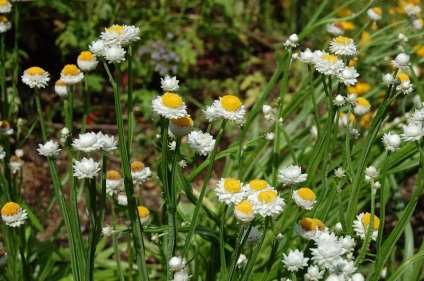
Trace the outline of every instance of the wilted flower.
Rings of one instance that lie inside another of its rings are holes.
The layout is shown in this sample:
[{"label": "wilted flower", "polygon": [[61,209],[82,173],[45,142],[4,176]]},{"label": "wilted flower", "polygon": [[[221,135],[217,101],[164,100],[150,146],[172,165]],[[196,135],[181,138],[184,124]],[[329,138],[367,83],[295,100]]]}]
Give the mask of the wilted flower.
[{"label": "wilted flower", "polygon": [[42,68],[38,67],[31,67],[24,71],[23,75],[22,76],[22,82],[32,88],[36,87],[37,88],[43,88],[48,84],[46,83],[50,80],[49,76],[49,73],[45,71]]},{"label": "wilted flower", "polygon": [[76,160],[75,159],[73,167],[74,169],[74,173],[73,175],[79,179],[91,178],[95,178],[100,170],[99,165],[100,164],[96,162],[91,158],[88,159],[84,157],[81,162]]},{"label": "wilted flower", "polygon": [[59,147],[58,143],[52,140],[50,140],[43,145],[43,144],[39,144],[39,148],[36,150],[38,151],[40,155],[47,157],[57,158],[61,149]]},{"label": "wilted flower", "polygon": [[14,202],[6,202],[8,203],[4,204],[1,210],[1,214],[2,218],[6,225],[10,226],[11,227],[18,227],[24,224],[28,216],[27,215],[26,210],[22,209],[22,207],[18,204]]}]

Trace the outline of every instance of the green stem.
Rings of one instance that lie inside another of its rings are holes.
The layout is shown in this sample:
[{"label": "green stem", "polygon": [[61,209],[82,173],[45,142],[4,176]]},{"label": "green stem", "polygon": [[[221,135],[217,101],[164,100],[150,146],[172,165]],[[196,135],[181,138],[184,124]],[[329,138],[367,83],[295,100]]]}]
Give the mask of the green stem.
[{"label": "green stem", "polygon": [[308,65],[308,79],[310,86],[310,93],[312,98],[314,114],[314,118],[317,129],[318,140],[321,135],[321,126],[320,122],[319,115],[316,98],[315,95],[315,91],[314,84],[312,78],[313,74],[312,67],[311,65]]},{"label": "green stem", "polygon": [[113,248],[116,262],[117,266],[117,270],[119,275],[119,280],[121,281],[125,281],[121,264],[121,259],[120,252],[118,247],[117,234],[115,231],[116,231],[116,223],[115,208],[115,204],[113,201],[111,205],[112,226],[113,230],[112,237]]},{"label": "green stem", "polygon": [[243,237],[243,235],[245,228],[244,226],[240,226],[238,234],[236,243],[236,247],[232,255],[232,259],[230,271],[228,280],[231,281],[232,281],[236,270],[237,261],[239,256],[240,248],[241,241]]},{"label": "green stem", "polygon": [[220,252],[221,272],[221,280],[225,280],[224,281],[228,280],[227,277],[227,271],[225,253],[225,233],[224,228],[225,230],[226,214],[228,209],[228,205],[225,205],[222,215],[221,223],[219,231],[220,243],[219,242]]},{"label": "green stem", "polygon": [[89,228],[89,233],[87,257],[86,262],[87,262],[85,276],[85,280],[92,281],[93,279],[94,260],[96,245],[96,232],[98,221],[97,223],[96,214],[97,207],[96,200],[96,183],[95,179],[87,179],[88,183],[86,187],[86,202],[87,208],[90,227]]},{"label": "green stem", "polygon": [[73,104],[74,86],[72,85],[69,86],[69,91],[67,99],[67,108],[64,110],[67,110],[66,126],[68,129],[72,137],[73,121]]},{"label": "green stem", "polygon": [[88,75],[87,73],[84,75],[83,90],[84,88],[83,93],[83,117],[82,121],[80,134],[84,134],[86,129],[87,118],[88,114],[89,94],[88,87]]},{"label": "green stem", "polygon": [[0,62],[2,66],[0,69],[1,69],[0,78],[0,82],[2,98],[3,107],[2,110],[1,115],[4,120],[9,120],[9,105],[7,93],[6,88],[6,81],[5,60],[5,33],[1,33],[0,36]]},{"label": "green stem", "polygon": [[37,110],[39,117],[42,133],[42,139],[45,144],[47,141],[46,127],[44,119],[44,114],[42,108],[40,99],[39,95],[39,91],[38,88],[35,88],[35,98],[36,102]]},{"label": "green stem", "polygon": [[128,130],[127,147],[129,152],[130,154],[132,142],[133,136],[135,119],[133,109],[132,85],[133,77],[132,65],[133,61],[133,50],[131,44],[130,46],[129,44],[127,53],[128,57],[128,81],[127,92],[128,90],[127,97],[127,111]]},{"label": "green stem", "polygon": [[18,94],[17,89],[17,85],[19,81],[19,51],[20,53],[19,46],[19,31],[20,11],[21,1],[15,1],[14,4],[15,11],[14,12],[14,39],[13,60],[13,72],[12,89],[13,99],[15,99],[16,98]]},{"label": "green stem", "polygon": [[384,227],[385,217],[385,205],[387,201],[387,196],[388,192],[386,182],[388,168],[391,156],[391,152],[387,150],[387,155],[384,164],[381,178],[382,180],[380,190],[380,214],[379,212],[380,219],[380,223],[378,232],[377,243],[377,255],[380,250],[382,242],[382,236]]},{"label": "green stem", "polygon": [[16,235],[20,237],[19,250],[20,250],[21,262],[24,280],[29,280],[27,281],[33,280],[32,276],[31,275],[31,268],[30,268],[28,263],[27,262],[25,252],[26,241],[25,236],[25,231],[24,227],[19,227],[18,229],[17,227],[18,235]]}]

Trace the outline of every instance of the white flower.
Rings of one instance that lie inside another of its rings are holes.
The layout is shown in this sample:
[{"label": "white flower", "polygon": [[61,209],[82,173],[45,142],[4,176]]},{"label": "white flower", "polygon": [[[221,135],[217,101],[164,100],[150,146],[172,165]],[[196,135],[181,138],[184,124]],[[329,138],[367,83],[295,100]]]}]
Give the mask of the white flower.
[{"label": "white flower", "polygon": [[239,180],[232,178],[221,178],[221,180],[217,183],[217,187],[215,190],[216,196],[218,196],[218,200],[227,204],[231,204],[232,203],[236,205],[243,201],[245,193],[242,189],[242,184]]},{"label": "white flower", "polygon": [[290,35],[288,39],[287,39],[283,45],[286,47],[290,47],[294,48],[298,46],[298,38],[297,34],[293,34],[291,35]]},{"label": "white flower", "polygon": [[238,221],[241,225],[248,225],[255,217],[255,215],[253,209],[253,203],[245,200],[236,205],[234,209],[234,214]]},{"label": "white flower", "polygon": [[375,181],[377,182],[374,182],[373,187],[374,190],[376,190],[380,188],[381,188],[381,183],[379,181]]},{"label": "white flower", "polygon": [[423,129],[421,124],[419,124],[409,123],[407,126],[403,125],[403,129],[404,133],[400,135],[401,138],[406,141],[417,141],[421,139],[424,135],[424,127]]},{"label": "white flower", "polygon": [[347,103],[351,104],[352,105],[356,105],[357,101],[358,98],[356,94],[352,93],[350,94],[348,94],[346,98]]},{"label": "white flower", "polygon": [[263,115],[264,113],[264,118],[269,121],[274,119],[274,116],[272,107],[268,105],[263,105],[262,109]]},{"label": "white flower", "polygon": [[399,135],[395,133],[389,132],[390,133],[385,133],[383,136],[382,141],[384,145],[386,150],[394,152],[394,151],[399,150],[401,139]]},{"label": "white flower", "polygon": [[105,45],[120,45],[125,46],[140,39],[139,35],[140,31],[141,30],[137,27],[133,26],[122,25],[114,25],[108,28],[107,29],[106,27],[104,32],[102,32],[100,36]]},{"label": "white flower", "polygon": [[11,158],[10,156],[10,160],[9,164],[12,172],[14,174],[19,171],[23,167],[24,163],[24,161],[19,157],[15,155],[14,154]]},{"label": "white flower", "polygon": [[118,45],[111,45],[113,46],[109,46],[105,47],[103,52],[104,54],[105,59],[109,62],[107,63],[120,63],[124,61],[125,61],[125,56],[126,52],[122,46]]},{"label": "white flower", "polygon": [[284,185],[284,186],[288,185],[292,185],[300,183],[306,181],[307,177],[307,174],[302,174],[301,172],[301,168],[298,166],[289,165],[291,166],[286,167],[282,167],[279,171],[278,177],[278,181]]},{"label": "white flower", "polygon": [[324,271],[320,271],[320,268],[316,265],[312,265],[308,267],[307,272],[304,276],[304,280],[307,281],[317,281],[324,278],[323,277],[325,272]]},{"label": "white flower", "polygon": [[244,192],[246,193],[246,197],[248,197],[253,194],[259,191],[268,190],[266,189],[274,190],[274,186],[273,188],[267,181],[260,179],[255,179],[253,180],[252,180],[247,184],[243,187]]},{"label": "white flower", "polygon": [[80,134],[78,139],[75,139],[72,144],[72,146],[78,150],[86,152],[91,152],[99,149],[102,145],[102,143],[98,141],[98,137],[99,135],[93,132],[89,132],[91,133]]},{"label": "white flower", "polygon": [[306,64],[313,64],[315,60],[315,53],[313,53],[308,47],[304,52],[300,52],[300,58],[299,56],[298,60]]},{"label": "white flower", "polygon": [[176,147],[176,142],[174,141],[170,141],[172,142],[169,142],[168,146],[171,151],[175,151]]},{"label": "white flower", "polygon": [[347,235],[348,236],[340,237],[339,238],[339,242],[342,248],[349,252],[353,252],[354,251],[355,241],[351,236]]},{"label": "white flower", "polygon": [[327,32],[335,36],[338,36],[344,34],[344,30],[336,25],[337,24],[332,23],[331,24],[327,24],[326,27]]},{"label": "white flower", "polygon": [[362,116],[369,112],[371,108],[371,104],[364,98],[362,97],[360,97],[356,99],[356,103],[353,108],[353,113],[357,116]]},{"label": "white flower", "polygon": [[325,53],[324,52],[321,56],[317,57],[317,58],[315,62],[315,67],[317,71],[325,75],[336,75],[344,69],[344,64],[342,60],[341,60],[337,57],[336,56]]},{"label": "white flower", "polygon": [[138,206],[137,208],[140,221],[141,226],[142,225],[146,225],[149,221],[150,217],[150,213],[149,209],[143,206]]},{"label": "white flower", "polygon": [[95,40],[97,41],[93,41],[91,45],[89,45],[89,48],[90,52],[96,56],[103,56],[104,54],[105,45],[102,40]]},{"label": "white flower", "polygon": [[290,250],[288,255],[284,254],[283,255],[283,259],[282,261],[287,270],[291,272],[295,271],[296,272],[300,270],[298,269],[303,269],[306,265],[307,267],[307,261],[310,259],[304,257],[304,253],[297,249],[293,251],[291,250]]},{"label": "white flower", "polygon": [[108,154],[112,153],[113,151],[117,149],[117,142],[114,138],[114,136],[110,136],[101,132],[97,133],[97,141],[99,148],[103,153]]},{"label": "white flower", "polygon": [[239,268],[243,267],[246,263],[247,264],[248,259],[247,258],[244,254],[240,254],[240,255],[237,261],[236,266]]},{"label": "white flower", "polygon": [[413,84],[409,81],[402,81],[396,88],[397,91],[401,92],[405,95],[410,94],[413,90]]},{"label": "white flower", "polygon": [[420,6],[416,5],[412,3],[408,3],[404,8],[404,12],[409,16],[413,16],[421,13],[421,9]]},{"label": "white flower", "polygon": [[178,138],[180,138],[186,135],[192,131],[194,123],[190,116],[187,115],[185,116],[174,119],[169,120],[169,129],[174,136]]},{"label": "white flower", "polygon": [[388,85],[390,85],[394,83],[394,78],[393,74],[389,73],[385,74],[384,73],[382,80],[383,80],[383,84]]},{"label": "white flower", "polygon": [[18,204],[14,202],[6,202],[8,203],[4,204],[1,210],[1,214],[2,218],[6,225],[10,226],[11,227],[18,227],[24,224],[28,216],[25,210]]},{"label": "white flower", "polygon": [[394,67],[399,69],[401,70],[409,67],[410,65],[410,59],[409,55],[408,55],[404,53],[401,53],[396,56],[395,60],[392,60],[391,63]]},{"label": "white flower", "polygon": [[117,193],[123,189],[124,182],[121,176],[118,171],[113,170],[109,170],[106,175],[106,192],[107,194],[112,196],[112,195]]},{"label": "white flower", "polygon": [[3,33],[4,33],[11,29],[11,24],[7,19],[6,17],[2,16],[0,16],[0,34]]},{"label": "white flower", "polygon": [[364,281],[365,279],[361,273],[356,273],[352,275],[351,280],[352,281]]},{"label": "white flower", "polygon": [[145,167],[144,163],[143,163],[139,161],[133,161],[135,162],[131,163],[131,173],[134,185],[135,184],[141,184],[148,180],[149,179],[151,175],[151,171],[149,167]]},{"label": "white flower", "polygon": [[179,271],[183,269],[185,265],[184,266],[183,260],[181,256],[175,256],[171,258],[168,263],[170,271]]},{"label": "white flower", "polygon": [[353,39],[346,37],[339,36],[335,38],[330,42],[330,51],[336,55],[341,56],[353,57],[357,55],[356,46],[353,40]]},{"label": "white flower", "polygon": [[360,136],[360,134],[358,130],[354,128],[352,128],[349,133],[352,139],[356,139],[355,140],[359,138]]},{"label": "white flower", "polygon": [[69,65],[65,65],[61,72],[61,76],[60,80],[67,85],[74,85],[80,82],[81,82],[84,77],[84,74],[78,69],[76,65],[72,64],[67,64]]},{"label": "white flower", "polygon": [[271,132],[265,134],[265,138],[270,141],[274,140],[275,136],[275,134]]},{"label": "white flower", "polygon": [[312,255],[313,255],[312,259],[319,265],[325,268],[330,269],[336,266],[341,259],[341,256],[347,251],[343,248],[342,248],[336,236],[332,233],[322,232],[319,236],[315,238],[316,248],[311,248]]},{"label": "white flower", "polygon": [[188,134],[188,140],[187,142],[191,149],[192,149],[197,153],[201,155],[206,156],[210,154],[213,149],[216,141],[213,138],[209,133],[203,133],[199,131],[193,131]]},{"label": "white flower", "polygon": [[273,216],[282,212],[285,205],[284,199],[279,196],[278,192],[272,189],[263,189],[265,190],[260,190],[249,196],[248,200],[253,203],[253,210],[255,214],[259,214],[262,216]]},{"label": "white flower", "polygon": [[339,78],[340,82],[344,83],[346,86],[350,86],[356,84],[357,80],[356,78],[360,75],[356,72],[356,71],[354,67],[346,67],[336,76]]},{"label": "white flower", "polygon": [[54,140],[50,140],[43,145],[44,144],[39,144],[39,148],[37,150],[41,156],[56,158],[59,156],[59,152],[62,150],[59,147],[58,143],[53,141]]},{"label": "white flower", "polygon": [[45,71],[42,68],[38,67],[31,67],[24,71],[23,75],[22,76],[22,82],[27,85],[31,88],[37,87],[38,88],[44,88],[47,84],[50,79],[49,77],[49,73]]},{"label": "white flower", "polygon": [[375,7],[367,10],[367,14],[371,21],[376,22],[381,20],[382,18],[382,11],[379,7]]},{"label": "white flower", "polygon": [[345,172],[343,168],[342,167],[338,167],[338,168],[334,170],[334,172],[335,176],[339,178],[343,178],[345,176]]},{"label": "white flower", "polygon": [[98,63],[98,62],[95,56],[89,51],[84,51],[82,52],[81,52],[77,59],[77,64],[79,68],[83,71],[87,72],[91,71],[95,69]]},{"label": "white flower", "polygon": [[327,231],[327,229],[322,221],[318,219],[305,217],[307,218],[302,219],[296,224],[295,229],[296,233],[303,238],[307,240],[309,240],[313,239],[317,237],[323,232]]},{"label": "white flower", "polygon": [[59,80],[58,79],[55,83],[55,88],[54,86],[55,92],[56,94],[61,97],[67,97],[68,95],[68,90],[67,86],[63,81]]},{"label": "white flower", "polygon": [[170,281],[189,281],[191,279],[191,275],[187,275],[189,274],[184,270],[180,270],[182,271],[175,272],[174,277],[174,279]]},{"label": "white flower", "polygon": [[326,281],[345,281],[345,279],[343,275],[338,275],[334,273],[332,274],[330,274],[326,279]]},{"label": "white flower", "polygon": [[[365,239],[368,230],[369,230],[371,222],[371,215],[368,213],[361,213],[355,217],[357,218],[353,223],[353,229],[356,233],[359,236],[363,239]],[[376,216],[374,216],[374,221],[372,229],[372,234],[371,236],[374,241],[377,239],[379,226],[380,222],[379,218]]]},{"label": "white flower", "polygon": [[9,2],[9,1],[5,0],[7,1],[1,1],[0,4],[0,14],[2,14],[9,13],[11,10],[12,6]]},{"label": "white flower", "polygon": [[168,119],[176,119],[182,117],[187,116],[186,106],[182,99],[179,95],[172,93],[165,93],[164,95],[156,97],[152,102],[152,106],[154,113],[159,115]]},{"label": "white flower", "polygon": [[0,120],[0,135],[9,135],[13,134],[13,130],[14,129],[10,128],[10,123],[8,121],[4,120]]},{"label": "white flower", "polygon": [[339,106],[343,106],[345,103],[345,98],[341,95],[340,94],[336,96],[333,102],[335,104],[333,105]]},{"label": "white flower", "polygon": [[187,162],[183,159],[184,160],[180,160],[178,163],[178,165],[182,168],[188,167],[187,166]]},{"label": "white flower", "polygon": [[128,204],[128,199],[125,193],[126,192],[121,192],[119,193],[118,193],[117,197],[117,201],[119,205],[123,206],[127,206]]},{"label": "white flower", "polygon": [[304,187],[297,190],[293,191],[292,197],[294,201],[298,206],[307,210],[311,210],[313,207],[313,205],[318,201],[314,200],[316,199],[315,193],[310,189],[306,187]]},{"label": "white flower", "polygon": [[414,96],[417,97],[418,101],[416,103],[416,107],[422,108],[420,109],[415,109],[415,110],[411,117],[408,118],[408,123],[420,124],[424,124],[424,109],[420,100],[418,95]]},{"label": "white flower", "polygon": [[419,18],[418,19],[414,19],[412,22],[412,28],[415,30],[421,30],[423,27],[423,23],[424,23],[423,19]]},{"label": "white flower", "polygon": [[[240,99],[235,96],[231,95],[225,95],[227,96],[220,97],[219,100],[215,100],[211,106],[207,108],[204,113],[207,118],[212,120],[220,118],[226,119],[235,122],[236,124],[240,124],[243,122],[244,116],[246,112],[244,105],[241,103]],[[214,112],[211,115],[209,112]],[[208,113],[205,112],[209,111]]]},{"label": "white flower", "polygon": [[178,86],[179,80],[176,79],[176,76],[172,77],[171,77],[168,75],[166,75],[165,78],[161,78],[161,87],[164,92],[175,92],[179,90],[179,84]]},{"label": "white flower", "polygon": [[74,173],[73,175],[79,179],[90,178],[95,178],[100,170],[99,165],[100,164],[96,162],[91,158],[88,159],[84,157],[81,162],[76,160],[75,160],[73,165],[74,169]]},{"label": "white flower", "polygon": [[379,173],[377,169],[373,166],[370,166],[365,169],[365,181],[369,182],[379,176]]},{"label": "white flower", "polygon": [[102,227],[102,235],[106,237],[108,237],[112,235],[113,233],[113,228],[111,226],[107,225],[104,227]]}]

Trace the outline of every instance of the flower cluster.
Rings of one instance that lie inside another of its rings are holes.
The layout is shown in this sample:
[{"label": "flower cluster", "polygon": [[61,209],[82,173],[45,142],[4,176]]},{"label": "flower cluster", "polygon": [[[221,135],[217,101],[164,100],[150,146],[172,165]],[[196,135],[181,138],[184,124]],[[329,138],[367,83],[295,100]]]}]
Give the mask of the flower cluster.
[{"label": "flower cluster", "polygon": [[417,141],[421,140],[424,136],[424,107],[419,108],[421,109],[415,109],[414,113],[407,119],[407,125],[403,125],[403,132],[400,136],[404,141],[408,142],[413,141]]}]

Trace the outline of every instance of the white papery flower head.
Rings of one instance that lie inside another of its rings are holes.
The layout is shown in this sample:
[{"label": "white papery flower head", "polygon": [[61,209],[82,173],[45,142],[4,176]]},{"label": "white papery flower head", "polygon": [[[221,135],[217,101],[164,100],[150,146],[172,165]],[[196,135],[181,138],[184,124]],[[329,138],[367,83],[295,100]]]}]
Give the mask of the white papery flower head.
[{"label": "white papery flower head", "polygon": [[399,150],[401,141],[401,139],[399,135],[395,133],[389,132],[390,133],[385,133],[382,138],[382,141],[384,145],[386,150],[394,152],[395,151]]},{"label": "white papery flower head", "polygon": [[112,227],[108,225],[104,226],[106,227],[102,227],[102,235],[106,237],[110,237],[113,233],[114,231]]},{"label": "white papery flower head", "polygon": [[227,96],[220,97],[219,100],[215,100],[212,105],[207,108],[204,113],[208,120],[213,120],[221,118],[231,121],[235,122],[236,124],[240,124],[243,122],[244,116],[246,112],[245,108],[238,97],[231,95],[225,95]]},{"label": "white papery flower head", "polygon": [[161,78],[161,87],[164,92],[177,92],[179,89],[179,84],[178,86],[179,80],[175,77],[177,76],[171,77],[168,75],[167,75],[163,78]]},{"label": "white papery flower head", "polygon": [[307,272],[304,276],[304,280],[307,281],[317,281],[323,279],[325,271],[322,270],[321,272],[320,268],[316,265],[312,265],[307,268]]},{"label": "white papery flower head", "polygon": [[247,197],[259,191],[264,191],[262,190],[270,189],[274,190],[274,186],[273,188],[267,181],[260,179],[253,179],[247,184],[243,187],[243,189]]},{"label": "white papery flower head", "polygon": [[298,58],[299,61],[302,62],[306,64],[313,64],[315,60],[315,56],[316,54],[312,52],[308,47],[304,52],[300,52],[300,56]]},{"label": "white papery flower head", "polygon": [[347,86],[350,86],[356,84],[357,80],[358,79],[356,79],[359,75],[354,67],[345,67],[337,76],[339,80]]},{"label": "white papery flower head", "polygon": [[117,142],[114,137],[115,136],[110,136],[101,132],[100,132],[98,133],[97,134],[97,140],[99,148],[104,154],[110,154],[115,150],[117,149]]},{"label": "white papery flower head", "polygon": [[188,274],[188,272],[184,270],[180,270],[182,271],[178,271],[174,273],[174,279],[170,280],[173,281],[188,281],[190,280],[192,276]]},{"label": "white papery flower head", "polygon": [[340,94],[336,96],[333,102],[334,104],[334,105],[338,106],[342,106],[346,103],[345,98],[341,95]]},{"label": "white papery flower head", "polygon": [[377,7],[375,7],[367,10],[367,14],[371,21],[376,22],[381,20],[382,18],[382,12],[381,8]]},{"label": "white papery flower head", "polygon": [[10,157],[10,160],[9,165],[12,173],[14,174],[19,171],[20,171],[24,164],[24,161],[19,157],[15,155],[14,155]]},{"label": "white papery flower head", "polygon": [[405,141],[418,141],[423,138],[424,134],[424,129],[421,124],[419,124],[409,123],[409,124],[405,126],[405,125],[402,126],[403,128],[404,133],[399,136]]},{"label": "white papery flower head", "polygon": [[264,189],[266,190],[261,190],[249,196],[247,199],[253,203],[253,210],[255,214],[259,214],[262,216],[273,216],[282,212],[285,205],[284,199],[279,196],[278,192],[272,189]]},{"label": "white papery flower head", "polygon": [[312,259],[319,265],[327,269],[331,269],[335,267],[339,262],[342,258],[341,256],[346,253],[346,249],[342,248],[337,238],[333,233],[323,232],[319,235],[315,239],[316,248],[311,248],[312,255],[313,255]]},{"label": "white papery flower head", "polygon": [[68,90],[67,85],[60,79],[55,82],[55,88],[54,86],[55,92],[59,97],[66,98],[68,95]]},{"label": "white papery flower head", "polygon": [[339,240],[339,242],[342,248],[346,249],[346,251],[351,252],[355,251],[354,250],[355,243],[355,239],[348,235],[347,236],[343,236],[338,238]]},{"label": "white papery flower head", "polygon": [[309,188],[305,187],[293,191],[292,197],[294,201],[298,206],[307,210],[311,210],[316,202],[316,196],[314,192]]},{"label": "white papery flower head", "polygon": [[197,153],[201,155],[205,156],[209,155],[212,151],[215,145],[216,140],[208,133],[204,133],[200,131],[193,131],[188,134],[188,139],[187,143],[190,147],[192,149]]},{"label": "white papery flower head", "polygon": [[13,134],[13,130],[14,131],[11,127],[10,129],[10,123],[6,120],[0,120],[0,135],[9,135]]},{"label": "white papery flower head", "polygon": [[255,214],[253,208],[253,203],[249,201],[245,200],[234,206],[234,214],[238,221],[241,225],[247,225],[255,218]]},{"label": "white papery flower head", "polygon": [[114,63],[120,63],[124,61],[125,61],[125,56],[126,52],[122,46],[118,45],[112,45],[110,46],[106,46],[103,51],[103,54],[105,58],[108,62],[109,64]]},{"label": "white papery flower head", "polygon": [[12,5],[7,0],[3,0],[1,1],[0,2],[0,14],[3,14],[11,12]]},{"label": "white papery flower head", "polygon": [[283,44],[286,48],[289,47],[294,48],[298,46],[298,41],[299,39],[297,34],[293,34],[291,35],[290,35],[288,39]]},{"label": "white papery flower head", "polygon": [[391,61],[392,66],[401,70],[404,69],[408,68],[410,65],[410,59],[409,55],[408,55],[404,53],[401,53],[397,55],[395,59]]},{"label": "white papery flower head", "polygon": [[75,160],[73,166],[74,170],[74,174],[73,175],[79,179],[91,178],[95,178],[100,170],[99,163],[95,162],[92,158],[87,159],[85,157],[80,161]]},{"label": "white papery flower head", "polygon": [[278,181],[284,185],[284,186],[288,185],[292,185],[300,183],[306,181],[307,177],[307,174],[302,174],[301,171],[301,167],[291,165],[287,167],[282,167],[279,171],[278,177]]},{"label": "white papery flower head", "polygon": [[122,177],[120,173],[114,170],[108,170],[106,176],[106,193],[111,196],[123,190],[123,187],[124,183]]},{"label": "white papery flower head", "polygon": [[117,197],[117,201],[119,205],[123,206],[127,206],[128,204],[128,200],[127,196],[125,192],[121,192],[119,193],[118,193]]},{"label": "white papery flower head", "polygon": [[24,72],[21,78],[22,78],[22,82],[32,88],[36,87],[37,88],[45,88],[45,87],[50,79],[49,77],[49,73],[47,72],[43,69],[39,67],[31,67],[24,71]]},{"label": "white papery flower head", "polygon": [[379,173],[377,169],[373,166],[370,166],[365,169],[365,181],[369,182],[379,176]]},{"label": "white papery flower head", "polygon": [[182,99],[178,94],[172,93],[166,93],[161,96],[156,97],[152,102],[152,106],[154,113],[159,115],[168,119],[174,119],[182,117],[187,116],[186,106]]},{"label": "white papery flower head", "polygon": [[10,30],[12,25],[11,24],[5,16],[0,16],[0,34],[3,33],[8,32],[6,31]]},{"label": "white papery flower head", "polygon": [[310,259],[304,257],[304,253],[297,249],[293,251],[289,250],[289,255],[283,254],[283,259],[282,261],[287,270],[291,272],[296,272],[302,269],[307,266],[307,261]]},{"label": "white papery flower head", "polygon": [[243,185],[239,180],[232,178],[220,178],[222,179],[218,182],[217,187],[215,190],[216,196],[218,196],[218,200],[227,204],[231,204],[232,203],[236,205],[242,202],[245,196],[244,190],[242,189]]},{"label": "white papery flower head", "polygon": [[393,75],[394,74],[388,73],[386,74],[384,74],[382,78],[383,82],[383,84],[388,85],[389,85],[393,84],[395,79]]},{"label": "white papery flower head", "polygon": [[248,259],[247,258],[244,254],[240,254],[240,255],[237,261],[236,265],[239,269],[240,268],[247,264]]},{"label": "white papery flower head", "polygon": [[185,265],[181,256],[175,256],[171,258],[168,263],[170,271],[178,271],[182,270],[185,266]]},{"label": "white papery flower head", "polygon": [[[356,233],[359,236],[363,239],[365,239],[367,233],[370,228],[371,220],[371,214],[369,213],[360,213],[360,214],[356,216],[356,220],[354,220],[353,225],[353,229]],[[374,216],[374,222],[372,228],[371,227],[372,232],[371,236],[374,241],[377,239],[379,226],[380,222],[379,218],[376,216]]]},{"label": "white papery flower head", "polygon": [[102,141],[99,141],[99,134],[97,134],[93,132],[89,132],[89,133],[80,134],[78,139],[75,139],[72,144],[72,146],[78,150],[86,152],[90,152],[98,150],[102,147]]},{"label": "white papery flower head", "polygon": [[416,107],[417,107],[421,108],[419,109],[416,108],[414,112],[411,117],[408,118],[407,122],[409,123],[420,124],[424,124],[424,109],[420,100],[418,95],[416,95],[416,96],[418,100],[416,103]]},{"label": "white papery flower head", "polygon": [[405,6],[404,7],[404,12],[409,16],[413,16],[417,15],[421,13],[421,7],[418,5],[412,4],[414,3],[410,3]]},{"label": "white papery flower head", "polygon": [[327,24],[326,27],[327,32],[335,36],[339,36],[344,34],[345,30],[340,27],[334,23],[330,23],[332,24]]},{"label": "white papery flower head", "polygon": [[356,100],[356,104],[354,105],[353,110],[354,115],[358,116],[362,116],[369,112],[371,108],[371,104],[366,99],[362,97],[358,97]]},{"label": "white papery flower head", "polygon": [[322,221],[318,219],[306,217],[307,218],[303,218],[296,224],[295,229],[297,234],[303,238],[307,240],[310,240],[315,238],[321,234],[321,232],[327,231],[327,229]]},{"label": "white papery flower head", "polygon": [[140,223],[142,226],[147,224],[149,222],[150,216],[150,212],[148,208],[144,206],[138,206],[137,208],[140,221]]},{"label": "white papery flower head", "polygon": [[326,279],[326,281],[345,281],[345,279],[343,275],[339,275],[335,273],[333,273],[329,275]]},{"label": "white papery flower head", "polygon": [[50,140],[43,145],[43,144],[39,144],[39,148],[37,150],[40,155],[47,157],[57,158],[59,155],[59,153],[61,150],[58,143],[52,140]]},{"label": "white papery flower head", "polygon": [[96,57],[89,51],[85,51],[81,52],[77,59],[77,64],[79,68],[80,69],[85,72],[87,72],[91,71],[95,69],[98,63],[98,61]]},{"label": "white papery flower head", "polygon": [[26,210],[25,210],[18,204],[14,202],[6,202],[1,209],[1,214],[2,218],[6,225],[10,226],[11,227],[18,227],[24,224],[28,216]]},{"label": "white papery flower head", "polygon": [[140,35],[140,30],[138,27],[125,25],[113,25],[110,27],[105,29],[105,31],[101,33],[100,37],[106,46],[113,45],[119,45],[126,46],[135,41],[140,40],[139,33]]},{"label": "white papery flower head", "polygon": [[65,65],[61,72],[61,76],[60,80],[66,84],[67,85],[73,85],[77,84],[83,80],[84,76],[83,72],[80,71],[76,65],[72,64],[67,64],[69,65]]},{"label": "white papery flower head", "polygon": [[103,41],[101,40],[95,40],[97,41],[93,41],[89,47],[90,52],[96,56],[103,56],[104,54],[105,45]]},{"label": "white papery flower head", "polygon": [[143,163],[139,161],[135,161],[131,163],[131,173],[134,185],[135,184],[141,184],[145,182],[149,179],[151,175],[151,171],[150,168],[145,166],[144,163]]},{"label": "white papery flower head", "polygon": [[344,68],[344,64],[342,60],[337,57],[337,56],[325,53],[322,54],[322,55],[318,57],[315,61],[315,69],[322,74],[327,75],[336,75],[340,73]]},{"label": "white papery flower head", "polygon": [[188,115],[174,119],[169,120],[169,129],[174,136],[178,138],[180,138],[186,135],[192,131],[194,123],[190,116]]},{"label": "white papery flower head", "polygon": [[338,56],[351,57],[355,57],[357,53],[356,46],[354,40],[350,38],[341,36],[339,36],[335,38],[330,42],[330,51],[334,54]]},{"label": "white papery flower head", "polygon": [[351,281],[365,281],[365,280],[364,276],[360,273],[357,273],[353,274],[350,280]]}]

